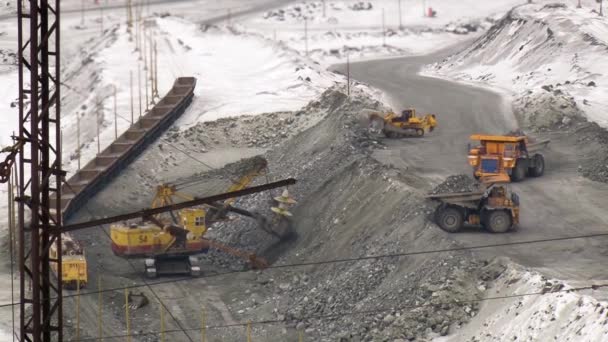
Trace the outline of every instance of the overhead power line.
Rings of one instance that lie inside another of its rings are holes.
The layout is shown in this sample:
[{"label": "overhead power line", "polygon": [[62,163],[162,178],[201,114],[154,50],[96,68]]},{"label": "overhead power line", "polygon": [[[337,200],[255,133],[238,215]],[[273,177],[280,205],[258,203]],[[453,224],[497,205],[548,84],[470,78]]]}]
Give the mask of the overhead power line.
[{"label": "overhead power line", "polygon": [[[440,249],[375,255],[336,259],[322,260],[297,263],[270,265],[264,270],[293,268],[311,266],[341,263],[349,263],[361,261],[389,258],[398,258],[421,255],[468,251],[482,249],[526,245],[562,241],[567,241],[579,239],[585,239],[601,237],[608,237],[608,233],[593,234],[565,237],[549,238],[514,242],[490,244],[473,246],[468,246]],[[189,281],[194,279],[218,277],[250,272],[253,270],[248,269],[244,270],[236,270],[223,272],[219,272],[214,274],[202,275],[197,278],[188,277],[172,279],[168,279],[144,284],[137,284],[119,287],[109,288],[99,291],[94,290],[82,293],[79,295],[86,295],[97,294],[101,292],[106,292],[137,288],[149,286],[154,286]],[[19,305],[19,303],[8,303],[0,305],[0,308],[15,305]],[[75,294],[62,296],[64,298],[76,297]]]}]

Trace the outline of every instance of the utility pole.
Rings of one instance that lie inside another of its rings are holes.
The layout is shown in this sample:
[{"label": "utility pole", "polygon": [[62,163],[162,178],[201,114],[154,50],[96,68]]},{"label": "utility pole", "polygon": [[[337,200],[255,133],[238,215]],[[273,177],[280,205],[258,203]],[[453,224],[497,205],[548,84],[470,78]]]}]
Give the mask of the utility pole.
[{"label": "utility pole", "polygon": [[304,21],[304,25],[305,43],[305,51],[307,57],[308,55],[308,37],[307,26],[308,26],[307,22],[307,18],[305,16]]},{"label": "utility pole", "polygon": [[347,53],[347,95],[350,96],[350,66],[349,53]]},{"label": "utility pole", "polygon": [[423,17],[426,17],[427,12],[426,11],[426,0],[422,0],[422,7],[423,13]]},{"label": "utility pole", "polygon": [[398,0],[398,4],[399,20],[399,29],[401,30],[403,29],[402,20],[402,13],[401,0]]},{"label": "utility pole", "polygon": [[131,37],[132,19],[132,0],[127,0],[126,8],[127,14],[126,13],[127,18],[127,22],[126,20],[127,26],[127,31],[130,35],[130,39]]},{"label": "utility pole", "polygon": [[98,150],[97,154],[100,154],[100,112],[100,104],[98,101],[96,111],[96,119],[97,137],[97,144]]},{"label": "utility pole", "polygon": [[117,130],[118,132],[117,125],[117,92],[116,85],[113,85],[113,101],[114,117],[115,135],[115,139],[117,139]]},{"label": "utility pole", "polygon": [[143,44],[144,62],[144,70],[147,70],[148,68],[147,55],[147,45],[146,28],[144,23],[142,23],[142,32]]},{"label": "utility pole", "polygon": [[138,80],[138,94],[139,94],[138,98],[139,102],[139,119],[141,119],[142,113],[142,105],[141,86],[141,67],[139,61],[138,64],[138,70],[137,74]]},{"label": "utility pole", "polygon": [[582,8],[581,0],[578,0],[577,8]]},{"label": "utility pole", "polygon": [[81,166],[81,157],[80,130],[80,115],[81,114],[77,113],[77,158],[78,156],[77,163],[77,167],[78,171],[80,170]]},{"label": "utility pole", "polygon": [[[35,1],[17,0],[18,78],[19,109],[18,113],[19,131],[15,142],[21,143],[18,153],[18,216],[19,266],[20,282],[18,304],[20,309],[18,341],[63,341],[62,270],[62,243],[61,186],[63,178],[61,147],[61,102],[60,23],[60,0],[47,0]],[[53,246],[58,250],[58,258],[50,258],[49,251]],[[57,276],[53,276],[53,269],[57,271]],[[27,283],[31,285],[30,290],[26,288]]]},{"label": "utility pole", "polygon": [[134,119],[134,108],[133,89],[133,73],[134,72],[130,71],[130,99],[131,117],[131,126],[133,125]]},{"label": "utility pole", "polygon": [[603,0],[598,0],[599,4],[599,16],[603,16]]},{"label": "utility pole", "polygon": [[382,30],[383,42],[383,46],[386,46],[386,38],[385,21],[385,11],[383,7],[382,12]]},{"label": "utility pole", "polygon": [[325,19],[326,15],[326,1],[324,0],[322,0],[323,12],[323,16]]},{"label": "utility pole", "polygon": [[143,33],[144,32],[143,36],[144,42],[144,73],[145,95],[145,99],[146,107],[145,112],[147,113],[149,110],[149,97],[148,86],[149,82],[148,77],[148,55],[147,42],[148,38],[146,34],[145,28],[145,24]]},{"label": "utility pole", "polygon": [[158,61],[157,44],[155,39],[154,44],[154,92],[153,96],[156,97],[161,98],[159,97],[158,88]]},{"label": "utility pole", "polygon": [[156,84],[155,76],[156,72],[155,51],[155,41],[151,39],[149,46],[150,48],[150,77],[151,83],[150,87],[151,93],[151,102],[154,106],[155,102],[155,82]]},{"label": "utility pole", "polygon": [[135,51],[139,52],[139,28],[140,30],[138,18],[137,6],[136,4],[135,13],[135,19],[136,17],[135,24],[135,47],[136,45]]},{"label": "utility pole", "polygon": [[81,0],[81,26],[84,26],[85,18],[85,0]]},{"label": "utility pole", "polygon": [[103,10],[104,6],[103,2],[101,3],[100,4],[100,19],[101,33],[103,36],[104,28],[104,23],[103,25],[104,19],[104,14]]}]

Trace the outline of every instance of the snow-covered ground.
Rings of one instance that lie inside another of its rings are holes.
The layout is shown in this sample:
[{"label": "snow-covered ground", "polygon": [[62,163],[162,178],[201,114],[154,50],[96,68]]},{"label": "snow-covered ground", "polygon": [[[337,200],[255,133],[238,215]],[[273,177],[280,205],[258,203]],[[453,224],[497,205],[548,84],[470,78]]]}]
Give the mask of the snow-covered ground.
[{"label": "snow-covered ground", "polygon": [[578,108],[582,110],[588,118],[604,127],[608,127],[608,105],[604,102],[608,95],[608,60],[605,56],[608,48],[608,19],[593,12],[597,7],[594,1],[583,1],[584,8],[576,8],[575,1],[567,1],[556,5],[549,1],[535,2],[534,4],[522,6],[514,10],[478,41],[462,52],[425,70],[427,74],[499,87],[519,97],[527,97],[526,102],[540,101],[548,95],[553,97],[565,94],[572,97]]},{"label": "snow-covered ground", "polygon": [[[342,81],[342,77],[309,65],[295,53],[281,48],[269,40],[245,34],[235,34],[221,28],[211,28],[204,31],[196,24],[176,17],[151,18],[147,23],[149,34],[155,37],[157,44],[159,71],[159,92],[161,96],[169,90],[177,76],[195,76],[198,80],[193,104],[177,122],[177,127],[186,128],[198,122],[214,120],[229,116],[291,110],[298,109],[329,86]],[[87,108],[93,108],[96,101],[104,104],[101,113],[101,150],[115,139],[112,88],[117,87],[118,134],[130,127],[130,78],[132,73],[135,92],[134,96],[135,120],[139,115],[139,102],[137,90],[137,64],[143,69],[144,61],[138,61],[139,54],[134,53],[135,45],[123,25],[116,25],[106,34],[106,38],[96,42],[103,42],[101,50],[92,55],[92,67],[96,70],[97,80],[87,92],[86,99],[80,96]],[[96,125],[81,125],[81,142],[84,146],[81,154],[83,162],[92,159],[97,152]],[[83,110],[78,107],[70,112],[64,112],[64,136],[74,137],[76,133],[76,114],[80,113],[82,122],[95,122],[96,110]],[[64,153],[71,156],[76,150],[76,140],[64,141]],[[75,171],[77,163],[75,159],[69,164],[68,171]],[[141,87],[145,88],[144,70],[141,70]],[[141,90],[142,101],[145,112],[145,91]]]},{"label": "snow-covered ground", "polygon": [[325,1],[325,10],[322,1],[300,1],[285,7],[254,15],[240,23],[239,29],[260,33],[267,37],[281,41],[304,54],[308,51],[310,57],[326,65],[345,61],[347,55],[353,60],[357,60],[396,55],[427,53],[451,45],[479,34],[509,9],[524,2],[523,0],[479,1],[470,0],[456,1],[442,0],[426,1],[427,11],[430,6],[436,13],[435,17],[425,16],[422,1],[373,0],[367,1]]},{"label": "snow-covered ground", "polygon": [[[297,110],[336,82],[343,82],[343,77],[326,71],[298,54],[258,35],[236,34],[222,26],[204,29],[193,21],[163,14],[163,18],[150,12],[146,30],[157,41],[158,59],[159,91],[161,98],[170,88],[177,76],[196,76],[198,80],[193,103],[177,123],[177,127],[184,128],[199,122],[235,115]],[[139,114],[137,75],[138,62],[142,69],[144,64],[135,50],[135,41],[127,33],[121,9],[104,15],[104,33],[101,34],[101,22],[88,12],[83,26],[78,15],[65,15],[63,21],[63,59],[62,120],[64,167],[70,176],[77,168],[77,116],[80,121],[81,167],[97,154],[97,121],[100,128],[100,146],[102,150],[113,141],[115,137],[113,91],[116,86],[117,126],[119,135],[131,126],[130,73],[133,72],[135,120]],[[0,119],[0,145],[4,147],[12,143],[10,136],[17,128],[17,72],[13,61],[8,60],[8,65],[0,65],[0,89],[6,95],[0,104],[3,115]],[[0,21],[0,31],[5,33],[0,42],[0,49],[10,52],[16,50],[16,34],[13,20]],[[0,309],[0,327],[7,331],[10,320],[10,307]],[[195,17],[199,20],[206,16],[217,15],[207,7],[200,8],[201,15],[190,12],[184,17]],[[7,212],[7,190],[4,185],[0,191],[0,211]],[[0,292],[0,304],[10,303],[10,285]],[[142,104],[145,111],[145,72],[141,70]],[[6,218],[2,215],[0,222],[2,240],[6,235]],[[7,274],[8,262],[0,264],[0,273]],[[237,8],[238,1],[228,1],[229,8]],[[3,276],[0,280],[3,284],[11,279]],[[249,2],[241,2],[244,8],[250,7]],[[218,8],[214,1],[209,7]]]},{"label": "snow-covered ground", "polygon": [[[556,280],[549,280],[534,272],[524,270],[515,265],[510,265],[487,292],[485,297],[490,299],[482,302],[479,311],[469,323],[450,336],[435,338],[434,342],[483,341],[493,342],[506,341],[573,341],[598,342],[608,340],[608,303],[598,301],[580,292],[566,292],[572,288]],[[507,297],[503,299],[496,298]]]},{"label": "snow-covered ground", "polygon": [[[162,97],[178,76],[194,76],[198,78],[195,100],[176,125],[183,129],[200,122],[234,115],[296,110],[337,82],[344,82],[343,77],[325,71],[324,66],[344,60],[347,54],[354,60],[394,55],[427,53],[479,35],[512,6],[524,4],[525,0],[476,1],[430,0],[426,4],[437,12],[436,17],[424,17],[421,1],[400,1],[403,30],[399,28],[398,0],[348,1],[326,1],[325,16],[321,0],[297,3],[278,10],[252,14],[247,20],[225,21],[231,27],[201,27],[195,21],[250,7],[252,2],[243,0],[215,1],[201,0],[174,4],[166,11],[162,5],[153,5],[150,13],[179,12],[183,16],[151,16],[147,26],[157,43],[159,64],[159,92]],[[568,9],[542,9],[542,5],[525,6],[512,13],[524,21],[515,20],[497,33],[497,40],[488,40],[482,49],[470,49],[432,70],[446,77],[482,81],[520,91],[558,83],[570,93],[587,100],[585,110],[593,120],[608,119],[602,112],[601,96],[605,96],[608,82],[603,73],[608,67],[598,56],[608,42],[606,20],[600,20],[587,9],[575,10],[569,1]],[[137,64],[143,64],[125,27],[123,10],[117,10],[104,16],[105,34],[99,35],[101,23],[94,12],[87,12],[84,26],[79,28],[80,15],[63,16],[64,59],[63,142],[64,167],[70,173],[77,169],[76,116],[80,117],[82,166],[97,153],[97,121],[100,125],[101,150],[113,141],[115,135],[112,91],[116,87],[118,135],[129,127],[131,113],[129,81],[131,72],[137,89]],[[560,313],[555,323],[549,318],[533,327],[561,328],[556,323],[569,322],[592,340],[593,335],[574,314],[578,312],[589,316],[588,327],[592,326],[597,315],[591,309],[596,303],[573,294],[557,294],[525,299],[527,306],[517,312],[506,307],[487,309],[488,326],[478,328],[531,337],[535,329],[526,331],[523,323],[537,318],[534,307],[549,309],[559,303]],[[17,108],[10,105],[16,100],[17,73],[15,69],[1,64],[5,55],[11,65],[10,55],[0,53],[0,91],[7,95],[0,102],[0,146],[11,143],[10,135],[16,128]],[[531,276],[519,276],[521,281],[502,285],[515,293],[534,291],[541,281]],[[0,36],[16,37],[14,21],[0,21]],[[3,309],[0,313],[0,327],[6,329],[10,310]],[[0,189],[0,211],[6,211],[6,188]],[[4,38],[0,39],[0,49],[9,49],[17,41]],[[10,291],[0,291],[0,304],[10,302]],[[138,93],[135,90],[135,117],[139,116]],[[517,321],[519,325],[501,326],[502,320]],[[308,40],[304,40],[304,16],[307,22]],[[0,216],[0,231],[6,226],[5,218]],[[8,284],[6,277],[0,277],[0,284]],[[95,103],[102,105],[98,116]],[[386,30],[382,29],[383,12]],[[6,340],[0,330],[0,341]],[[593,80],[597,86],[588,86]],[[79,8],[71,1],[73,9]]]}]

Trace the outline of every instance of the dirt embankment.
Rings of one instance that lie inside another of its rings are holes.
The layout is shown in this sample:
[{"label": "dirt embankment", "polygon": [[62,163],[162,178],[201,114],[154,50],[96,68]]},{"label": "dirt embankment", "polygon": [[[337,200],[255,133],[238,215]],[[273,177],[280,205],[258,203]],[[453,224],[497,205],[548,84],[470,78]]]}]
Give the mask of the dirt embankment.
[{"label": "dirt embankment", "polygon": [[[132,327],[138,332],[159,331],[156,296],[160,297],[183,327],[191,328],[200,326],[200,307],[206,307],[209,326],[268,320],[279,321],[269,325],[253,325],[252,337],[269,340],[295,339],[300,329],[306,339],[315,341],[420,340],[448,334],[477,314],[478,306],[465,302],[481,298],[504,268],[476,259],[469,254],[433,254],[403,257],[387,255],[455,246],[449,236],[427,221],[434,205],[423,201],[427,182],[414,175],[380,164],[368,156],[383,145],[361,127],[360,114],[363,109],[381,106],[365,94],[356,92],[349,98],[338,89],[331,89],[299,112],[263,115],[253,120],[247,117],[206,124],[176,134],[169,132],[161,139],[205,159],[200,147],[209,146],[208,154],[227,146],[248,151],[250,140],[245,137],[233,142],[222,140],[249,131],[269,135],[278,131],[277,139],[266,142],[269,173],[255,182],[295,177],[299,182],[288,190],[299,202],[292,210],[297,238],[284,242],[259,229],[255,221],[241,217],[214,225],[206,236],[265,257],[275,265],[313,263],[306,266],[280,268],[205,278],[216,273],[247,270],[249,266],[240,259],[214,251],[202,257],[203,278],[166,284],[140,288],[151,301],[146,307],[132,311]],[[113,183],[90,202],[83,216],[107,214],[146,207],[154,189],[153,184],[164,179],[189,179],[184,175],[201,174],[201,165],[174,149],[157,146],[147,151]],[[100,229],[76,236],[86,245],[91,270],[104,270],[104,287],[143,283],[141,259],[128,262],[111,254],[108,238]],[[107,306],[104,310],[105,334],[125,330],[122,293],[117,291],[107,294]],[[225,191],[229,181],[220,170],[204,173],[202,182],[187,191],[196,195]],[[282,189],[240,198],[235,205],[270,216],[269,205]],[[96,333],[96,296],[85,296],[81,328],[93,337]],[[244,338],[241,329],[208,329],[208,339],[221,341],[240,341]],[[315,263],[320,260],[355,259],[338,263]],[[239,164],[226,165],[226,173],[233,174]],[[166,328],[180,329],[171,318]],[[174,340],[188,340],[183,334],[173,334]],[[97,271],[92,273],[90,283],[95,284]],[[194,339],[199,332],[195,329],[188,333]],[[279,132],[283,129],[290,132],[283,138]],[[136,340],[155,340],[148,336]]]},{"label": "dirt embankment", "polygon": [[[308,108],[323,108],[327,116],[314,126],[267,153],[272,178],[296,177],[299,182],[289,190],[299,202],[294,209],[294,224],[298,237],[294,241],[279,244],[272,236],[258,230],[252,221],[241,220],[215,226],[210,235],[231,245],[254,251],[274,261],[275,265],[389,254],[453,245],[444,233],[432,226],[426,219],[433,207],[422,199],[423,190],[409,184],[421,184],[416,177],[379,164],[367,156],[381,144],[369,136],[360,125],[359,114],[362,109],[380,105],[360,93],[349,98],[339,91],[330,90]],[[275,270],[258,274],[257,281],[263,287],[228,304],[230,311],[240,313],[239,317],[254,317],[271,320],[284,320],[286,330],[260,327],[256,331],[265,336],[271,331],[295,337],[293,329],[304,330],[306,337],[321,341],[339,340],[398,339],[410,340],[449,334],[450,330],[467,322],[477,311],[476,305],[454,304],[455,300],[464,301],[480,298],[486,283],[501,274],[494,267],[486,268],[483,263],[464,254],[455,256],[441,255],[384,258]],[[270,194],[258,194],[238,201],[237,205],[268,214]],[[209,260],[225,267],[238,261],[212,252]],[[272,294],[270,298],[260,299],[260,291]]]},{"label": "dirt embankment", "polygon": [[551,137],[556,137],[566,148],[578,151],[573,161],[577,163],[578,172],[585,177],[598,182],[608,183],[608,130],[593,122],[588,121],[574,98],[560,91],[547,89],[546,93],[536,94],[530,93],[517,98],[513,104],[514,111],[522,127],[535,135]]}]

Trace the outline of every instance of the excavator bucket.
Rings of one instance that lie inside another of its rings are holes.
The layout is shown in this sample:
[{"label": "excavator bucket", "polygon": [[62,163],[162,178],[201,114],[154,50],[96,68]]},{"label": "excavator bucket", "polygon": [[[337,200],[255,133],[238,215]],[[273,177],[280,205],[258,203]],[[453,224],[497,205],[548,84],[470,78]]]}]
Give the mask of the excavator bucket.
[{"label": "excavator bucket", "polygon": [[271,220],[269,220],[262,215],[256,214],[256,218],[259,228],[272,235],[278,238],[282,241],[288,240],[294,236],[294,231],[291,220],[286,216],[278,216]]}]

